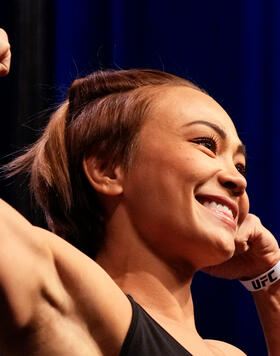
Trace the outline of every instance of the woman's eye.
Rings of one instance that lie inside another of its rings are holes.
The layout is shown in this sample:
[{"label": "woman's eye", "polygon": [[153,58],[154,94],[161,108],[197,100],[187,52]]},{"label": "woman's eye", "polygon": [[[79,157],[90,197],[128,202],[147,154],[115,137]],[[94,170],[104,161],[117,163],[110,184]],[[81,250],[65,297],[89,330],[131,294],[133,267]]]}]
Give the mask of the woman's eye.
[{"label": "woman's eye", "polygon": [[214,153],[216,153],[217,149],[217,145],[216,141],[212,138],[204,137],[200,137],[202,138],[197,138],[191,141],[193,142],[203,146],[210,150]]},{"label": "woman's eye", "polygon": [[245,165],[241,164],[237,164],[236,167],[236,168],[240,174],[242,174],[245,178],[247,175],[247,169]]}]

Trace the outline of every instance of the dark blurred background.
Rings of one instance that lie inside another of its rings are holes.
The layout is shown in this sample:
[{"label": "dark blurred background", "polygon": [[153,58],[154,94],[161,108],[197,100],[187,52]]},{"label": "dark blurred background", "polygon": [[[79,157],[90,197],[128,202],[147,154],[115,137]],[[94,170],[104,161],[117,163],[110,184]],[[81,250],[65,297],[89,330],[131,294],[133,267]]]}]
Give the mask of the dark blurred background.
[{"label": "dark blurred background", "polygon": [[[280,145],[279,139],[280,129],[279,115],[280,105],[278,98],[280,91],[280,2],[276,0],[176,0],[170,1],[132,0],[24,0],[0,1],[0,26],[6,29],[9,34],[13,53],[12,68],[9,76],[0,80],[1,125],[0,142],[1,165],[9,160],[12,153],[34,141],[47,121],[51,111],[64,97],[67,86],[77,77],[85,75],[94,70],[102,68],[123,68],[150,67],[167,71],[191,79],[209,92],[230,114],[248,151],[248,191],[251,202],[251,212],[257,214],[268,229],[277,236],[280,230],[280,220],[278,216],[278,203],[280,192],[278,184]],[[236,281],[226,281],[210,277],[201,273],[196,276],[193,286],[198,329],[203,337],[220,339],[235,344],[250,356],[266,355],[264,340],[251,295]],[[18,179],[12,184],[1,179],[0,195],[36,224],[44,224],[40,213],[30,206],[26,182]]]}]

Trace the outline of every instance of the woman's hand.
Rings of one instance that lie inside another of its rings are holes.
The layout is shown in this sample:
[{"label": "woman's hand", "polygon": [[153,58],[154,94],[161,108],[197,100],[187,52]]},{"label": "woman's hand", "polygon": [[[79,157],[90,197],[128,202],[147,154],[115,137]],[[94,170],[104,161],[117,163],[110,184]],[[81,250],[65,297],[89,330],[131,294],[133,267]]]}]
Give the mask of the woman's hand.
[{"label": "woman's hand", "polygon": [[0,27],[0,76],[4,76],[8,74],[9,73],[11,57],[10,45],[8,39],[7,33],[2,29]]},{"label": "woman's hand", "polygon": [[236,251],[233,257],[229,260],[219,265],[204,268],[203,271],[212,275],[219,277],[231,279],[252,279],[272,268],[280,259],[280,250],[277,242],[273,235],[262,225],[260,219],[256,216],[252,214],[248,214],[244,221],[237,232],[236,243]]}]

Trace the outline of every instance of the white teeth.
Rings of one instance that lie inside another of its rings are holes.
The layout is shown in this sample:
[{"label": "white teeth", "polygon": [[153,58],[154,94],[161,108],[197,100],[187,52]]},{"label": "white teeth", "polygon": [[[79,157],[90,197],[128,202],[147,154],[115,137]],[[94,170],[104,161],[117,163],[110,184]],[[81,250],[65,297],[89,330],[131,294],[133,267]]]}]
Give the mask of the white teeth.
[{"label": "white teeth", "polygon": [[213,209],[219,210],[228,213],[226,214],[230,214],[233,218],[233,214],[230,208],[229,210],[229,207],[221,204],[217,204],[217,203],[213,201],[209,202],[210,201],[205,201],[203,204],[204,206],[208,208]]},{"label": "white teeth", "polygon": [[209,208],[218,209],[218,204],[215,202],[213,201],[209,203]]}]

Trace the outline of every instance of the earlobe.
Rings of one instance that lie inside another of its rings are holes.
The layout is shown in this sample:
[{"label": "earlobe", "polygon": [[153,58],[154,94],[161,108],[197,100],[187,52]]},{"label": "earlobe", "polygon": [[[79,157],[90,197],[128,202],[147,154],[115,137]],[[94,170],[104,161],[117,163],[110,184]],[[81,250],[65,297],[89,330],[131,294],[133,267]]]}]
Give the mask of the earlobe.
[{"label": "earlobe", "polygon": [[94,157],[83,158],[83,168],[86,176],[88,180],[92,186],[95,190],[106,195],[115,196],[122,194],[123,190],[123,173],[122,169],[118,165],[115,169],[109,168],[101,169],[101,163]]}]

